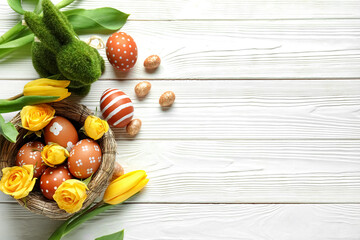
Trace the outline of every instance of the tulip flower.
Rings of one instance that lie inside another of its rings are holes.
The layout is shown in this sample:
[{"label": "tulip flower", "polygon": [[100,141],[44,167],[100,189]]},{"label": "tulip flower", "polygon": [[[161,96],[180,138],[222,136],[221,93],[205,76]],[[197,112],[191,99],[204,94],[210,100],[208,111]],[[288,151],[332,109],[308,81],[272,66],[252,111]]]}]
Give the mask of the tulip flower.
[{"label": "tulip flower", "polygon": [[[103,201],[99,202],[93,206],[86,209],[82,212],[67,220],[50,236],[49,240],[59,240],[73,230],[86,221],[103,212],[123,202],[137,193],[146,186],[149,180],[145,177],[147,177],[146,172],[142,170],[138,170],[126,174],[119,177],[112,181],[109,185],[105,192],[104,196]],[[114,234],[120,234],[120,232]]]},{"label": "tulip flower", "polygon": [[59,101],[70,96],[71,94],[66,87],[68,87],[70,83],[70,81],[64,80],[55,80],[43,78],[35,80],[34,80],[28,83],[24,86],[23,95],[26,96],[58,96],[60,97],[54,101]]},{"label": "tulip flower", "polygon": [[142,170],[137,170],[139,171],[134,171],[121,176],[110,183],[110,184],[106,190],[103,199],[104,202],[112,205],[121,203],[129,198],[141,190],[148,183],[149,179],[145,178],[147,177],[146,172]]}]

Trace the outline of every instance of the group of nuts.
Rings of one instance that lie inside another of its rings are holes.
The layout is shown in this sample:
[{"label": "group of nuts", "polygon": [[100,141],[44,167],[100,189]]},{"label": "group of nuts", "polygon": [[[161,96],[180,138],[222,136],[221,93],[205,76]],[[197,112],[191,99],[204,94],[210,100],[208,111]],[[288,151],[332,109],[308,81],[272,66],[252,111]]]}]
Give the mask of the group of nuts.
[{"label": "group of nuts", "polygon": [[[147,81],[142,81],[136,85],[134,89],[136,94],[138,98],[143,98],[148,95],[151,89],[151,83]],[[174,102],[175,100],[175,96],[174,92],[170,91],[166,91],[161,95],[159,99],[159,103],[161,107],[167,107],[171,106]],[[139,133],[142,124],[141,120],[137,119],[133,119],[126,127],[126,131],[130,136],[134,136]],[[144,64],[145,69],[153,70],[160,66],[161,61],[158,55],[152,55],[145,59]]]}]

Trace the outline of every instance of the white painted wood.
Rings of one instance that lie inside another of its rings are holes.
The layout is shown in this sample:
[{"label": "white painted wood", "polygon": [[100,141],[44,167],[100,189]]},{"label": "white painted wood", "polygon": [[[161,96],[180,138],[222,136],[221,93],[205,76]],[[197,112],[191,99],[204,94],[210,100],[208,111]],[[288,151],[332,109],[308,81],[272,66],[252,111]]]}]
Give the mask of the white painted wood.
[{"label": "white painted wood", "polygon": [[[360,232],[360,205],[277,205],[271,204],[267,205],[257,204],[239,205],[235,204],[229,205],[204,204],[198,205],[183,204],[179,205],[169,204],[127,204],[113,208],[89,221],[62,239],[65,240],[87,240],[125,229],[125,240],[137,240],[141,239],[152,240],[189,240],[216,239],[227,240],[258,239],[297,240],[310,239],[314,240],[335,239],[343,240],[358,239]],[[19,206],[12,204],[5,204],[0,208],[1,216],[7,221],[2,221],[0,228],[2,238],[15,240],[28,239],[46,240],[48,236],[52,233],[61,222],[50,221],[44,217],[25,212]]]},{"label": "white painted wood", "polygon": [[[151,81],[152,89],[149,96],[142,101],[136,99],[133,89],[138,81],[104,81],[95,82],[89,95],[84,98],[74,98],[94,110],[98,106],[102,92],[109,87],[119,88],[127,93],[134,100],[135,116],[143,121],[143,127],[136,139],[171,139],[175,140],[196,139],[254,139],[360,139],[360,124],[359,111],[360,97],[359,93],[360,81],[354,80],[310,81],[306,80],[270,81],[180,81]],[[7,81],[0,81],[0,84],[6,84],[6,88],[0,88],[0,96],[9,97],[16,95],[27,81],[11,80]],[[161,109],[158,103],[158,99],[161,94],[169,90],[175,91],[176,99],[174,106],[165,110]],[[114,129],[118,140],[129,138],[123,129]],[[5,114],[5,118],[9,120],[15,114]]]},{"label": "white painted wood", "polygon": [[[360,30],[360,20],[326,20],[248,21],[129,21],[122,30],[132,35],[137,43],[139,51],[138,63],[130,73],[126,74],[116,72],[106,59],[106,69],[102,79],[307,79],[360,78],[359,60],[360,48],[359,34]],[[0,79],[25,79],[34,78],[38,76],[32,66],[29,46],[0,62]],[[154,73],[147,73],[143,66],[144,59],[153,53],[160,56],[162,60],[160,68]],[[4,32],[16,23],[7,19],[1,21],[0,33]],[[105,59],[105,50],[100,50],[101,54]],[[86,41],[90,35],[80,37]],[[101,35],[105,41],[109,35]]]},{"label": "white painted wood", "polygon": [[[131,0],[109,0],[105,2],[93,0],[77,0],[66,9],[77,8],[84,8],[89,9],[107,6],[116,8],[124,12],[131,14],[129,19],[136,20],[163,20],[174,19],[178,20],[185,19],[201,19],[205,20],[224,19],[239,19],[243,20],[252,19],[295,19],[314,18],[318,19],[337,18],[359,18],[360,14],[360,5],[359,1],[353,0],[343,0],[340,2],[337,0],[314,0],[310,1],[294,0],[253,0],[249,1],[229,0],[184,0],[180,1],[176,0],[159,0],[153,1],[139,0],[135,1]],[[11,10],[5,1],[1,1],[0,6],[0,19],[3,19],[6,15],[10,14],[11,18],[16,18],[19,16]],[[53,0],[55,4],[61,0]],[[29,10],[34,9],[29,6]]]},{"label": "white painted wood", "polygon": [[[122,140],[117,142],[118,146],[117,160],[124,168],[126,172],[134,170],[143,169],[147,171],[150,181],[144,192],[134,201],[141,202],[180,203],[184,202],[189,203],[328,203],[358,203],[360,199],[360,141],[351,140],[345,141],[259,141],[199,141],[170,141]],[[11,198],[1,194],[0,202],[14,202]]]}]

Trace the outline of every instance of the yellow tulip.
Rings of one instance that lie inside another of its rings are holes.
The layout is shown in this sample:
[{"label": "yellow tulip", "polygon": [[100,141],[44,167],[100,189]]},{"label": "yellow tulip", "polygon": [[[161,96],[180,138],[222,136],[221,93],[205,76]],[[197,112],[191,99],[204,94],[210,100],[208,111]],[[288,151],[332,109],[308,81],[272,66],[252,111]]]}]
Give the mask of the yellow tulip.
[{"label": "yellow tulip", "polygon": [[84,183],[79,180],[73,179],[69,179],[62,183],[57,189],[53,197],[54,199],[57,203],[59,207],[69,213],[73,213],[79,211],[83,205],[83,203],[85,200],[87,196],[86,191],[88,189],[85,183]]},{"label": "yellow tulip", "polygon": [[38,131],[44,128],[54,117],[55,113],[55,109],[53,108],[49,105],[43,104],[38,104],[40,105],[27,106],[23,107],[23,108],[20,113],[22,125],[22,127],[28,130],[33,131]]},{"label": "yellow tulip", "polygon": [[68,87],[70,83],[70,81],[64,80],[55,80],[43,78],[35,80],[34,80],[28,83],[24,86],[23,95],[26,96],[59,96],[59,98],[55,101],[59,101],[70,96],[71,94],[66,87]]},{"label": "yellow tulip", "polygon": [[107,121],[101,119],[95,116],[88,116],[85,121],[84,126],[85,131],[86,135],[95,140],[97,140],[101,138],[109,129],[109,125],[108,125]]},{"label": "yellow tulip", "polygon": [[0,191],[8,195],[12,196],[16,199],[20,199],[26,197],[33,188],[37,178],[33,178],[34,166],[32,165],[23,165],[22,167],[16,166],[3,168],[2,171],[3,175],[0,182]]},{"label": "yellow tulip", "polygon": [[137,170],[123,175],[111,182],[105,192],[103,199],[104,202],[112,205],[117,204],[123,202],[138,192],[145,187],[149,180],[145,177],[147,177],[146,172],[142,170]]},{"label": "yellow tulip", "polygon": [[52,143],[54,144],[46,145],[41,152],[41,156],[46,165],[53,167],[56,165],[62,164],[69,156],[69,153],[67,149],[59,145],[60,144]]}]

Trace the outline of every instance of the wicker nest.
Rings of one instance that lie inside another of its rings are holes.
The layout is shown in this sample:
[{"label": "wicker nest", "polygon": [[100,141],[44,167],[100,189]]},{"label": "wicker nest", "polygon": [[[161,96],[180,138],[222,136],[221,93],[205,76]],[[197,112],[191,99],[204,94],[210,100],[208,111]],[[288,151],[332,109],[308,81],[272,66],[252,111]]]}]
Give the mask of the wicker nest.
[{"label": "wicker nest", "polygon": [[[89,190],[87,192],[88,196],[83,205],[83,209],[88,206],[104,191],[108,184],[113,172],[116,155],[116,142],[112,130],[111,129],[100,139],[98,141],[102,151],[102,162],[99,168],[92,178],[88,186]],[[26,198],[26,202],[21,199],[17,200],[21,206],[28,209],[34,213],[41,214],[50,218],[62,220],[70,218],[73,214],[68,213],[58,207],[56,202],[45,198],[40,191],[38,185]],[[19,135],[16,143],[11,143],[1,136],[0,137],[0,168],[9,167],[14,165],[16,159],[16,155],[19,149],[27,142],[34,139],[28,137],[24,139],[27,130],[18,127]],[[79,126],[83,125],[87,116],[93,114],[88,108],[83,105],[70,102],[62,101],[60,102],[50,104],[56,111],[56,116],[63,116]],[[17,114],[11,121],[14,125],[21,123],[20,114]]]}]

